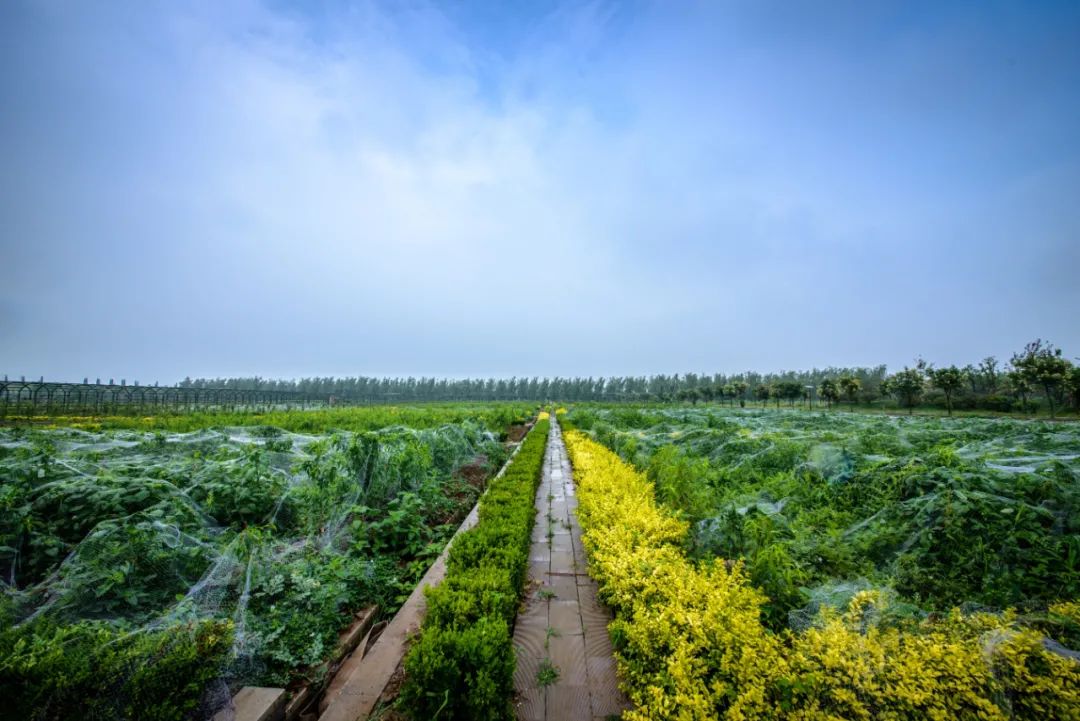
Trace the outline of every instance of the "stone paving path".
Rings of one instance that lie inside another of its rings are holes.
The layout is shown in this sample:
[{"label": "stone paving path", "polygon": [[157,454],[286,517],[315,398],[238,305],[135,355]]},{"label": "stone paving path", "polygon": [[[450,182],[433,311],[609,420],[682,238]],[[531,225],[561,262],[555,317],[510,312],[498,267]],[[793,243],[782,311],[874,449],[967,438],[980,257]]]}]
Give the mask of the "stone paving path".
[{"label": "stone paving path", "polygon": [[[586,574],[586,558],[581,543],[581,531],[575,512],[577,505],[572,474],[560,428],[553,418],[545,458],[543,477],[536,499],[537,513],[530,554],[529,589],[524,610],[518,616],[514,636],[517,658],[515,682],[518,721],[599,721],[617,716],[630,705],[617,687],[616,668],[606,627],[612,615],[597,599],[595,582]],[[557,672],[557,677],[551,682],[549,668]],[[550,682],[541,682],[545,674]]]}]

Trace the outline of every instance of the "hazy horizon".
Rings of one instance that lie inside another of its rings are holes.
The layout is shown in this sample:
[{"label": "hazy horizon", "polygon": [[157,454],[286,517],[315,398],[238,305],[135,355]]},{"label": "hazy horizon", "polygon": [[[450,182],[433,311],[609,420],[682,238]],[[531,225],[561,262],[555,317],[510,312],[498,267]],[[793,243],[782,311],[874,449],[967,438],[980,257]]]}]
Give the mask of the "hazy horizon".
[{"label": "hazy horizon", "polygon": [[6,278],[0,289],[0,374],[76,382],[84,377],[170,384],[187,376],[564,377],[801,370],[815,367],[970,363],[994,354],[1003,362],[1038,336],[1080,357],[1080,285],[1074,277],[1080,251],[1080,5],[1072,3],[732,3],[686,6],[656,3],[451,3],[127,2],[91,5],[16,1],[0,7],[2,248]]}]

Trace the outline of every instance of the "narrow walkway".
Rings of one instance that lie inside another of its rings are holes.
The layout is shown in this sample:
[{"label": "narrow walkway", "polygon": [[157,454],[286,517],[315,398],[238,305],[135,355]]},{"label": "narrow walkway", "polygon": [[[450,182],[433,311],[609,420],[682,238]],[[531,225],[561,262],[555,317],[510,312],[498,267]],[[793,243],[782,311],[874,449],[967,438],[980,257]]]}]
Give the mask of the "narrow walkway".
[{"label": "narrow walkway", "polygon": [[529,585],[525,609],[518,616],[513,640],[518,654],[514,685],[518,696],[517,717],[520,721],[604,721],[629,707],[626,697],[618,691],[614,658],[607,630],[611,615],[597,600],[595,582],[586,574],[586,558],[581,543],[581,531],[575,512],[577,506],[572,475],[560,429],[553,416],[541,483],[536,499],[537,513],[530,554]]}]

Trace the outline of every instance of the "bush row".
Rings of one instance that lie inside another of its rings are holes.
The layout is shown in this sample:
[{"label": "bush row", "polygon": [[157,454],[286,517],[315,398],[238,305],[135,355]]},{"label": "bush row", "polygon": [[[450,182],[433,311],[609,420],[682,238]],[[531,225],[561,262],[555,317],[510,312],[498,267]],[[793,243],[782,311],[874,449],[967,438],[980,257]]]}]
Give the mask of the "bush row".
[{"label": "bush row", "polygon": [[[963,615],[957,611],[904,625],[890,624],[886,597],[874,591],[858,593],[844,611],[825,610],[806,631],[773,633],[762,624],[761,609],[767,598],[749,583],[741,562],[719,560],[697,566],[684,555],[687,525],[656,503],[651,482],[607,449],[575,430],[565,434],[578,488],[579,515],[592,576],[598,581],[601,597],[617,615],[610,629],[624,686],[636,708],[623,717],[627,719],[962,719],[1074,719],[1080,717],[1080,663],[1035,631],[1020,626],[1014,613]],[[1057,604],[1058,612],[1076,615],[1075,604]]]},{"label": "bush row", "polygon": [[527,570],[531,533],[535,515],[534,498],[539,483],[550,422],[543,413],[504,474],[493,481],[480,501],[478,524],[454,540],[449,553],[447,574],[441,585],[426,590],[427,612],[419,636],[405,659],[406,680],[400,699],[405,710],[417,719],[499,719],[512,717],[513,673],[516,665],[511,635]]}]

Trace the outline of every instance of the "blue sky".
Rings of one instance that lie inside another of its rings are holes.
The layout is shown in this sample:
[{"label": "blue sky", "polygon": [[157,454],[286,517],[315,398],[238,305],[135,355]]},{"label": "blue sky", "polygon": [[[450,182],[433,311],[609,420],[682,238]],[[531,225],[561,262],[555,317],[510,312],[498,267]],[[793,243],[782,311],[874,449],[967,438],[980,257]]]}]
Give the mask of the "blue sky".
[{"label": "blue sky", "polygon": [[1041,336],[1080,356],[1080,6],[1075,3],[821,2],[616,3],[70,2],[13,0],[0,8],[0,205],[5,281],[0,286],[0,373],[67,379],[97,376],[168,382],[189,375],[546,375],[759,370],[884,363],[896,368],[920,355],[939,364],[1003,357]]}]

